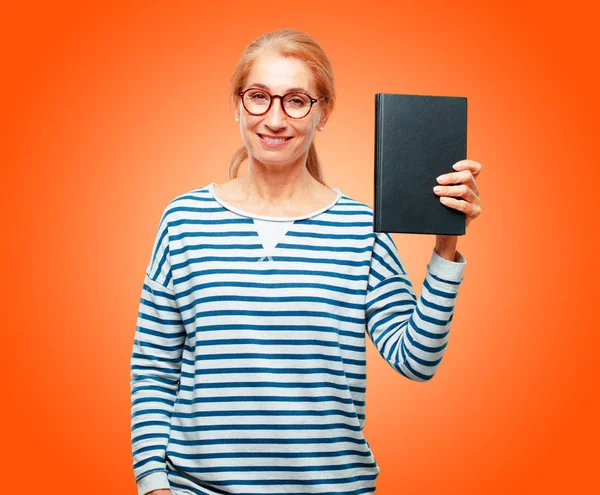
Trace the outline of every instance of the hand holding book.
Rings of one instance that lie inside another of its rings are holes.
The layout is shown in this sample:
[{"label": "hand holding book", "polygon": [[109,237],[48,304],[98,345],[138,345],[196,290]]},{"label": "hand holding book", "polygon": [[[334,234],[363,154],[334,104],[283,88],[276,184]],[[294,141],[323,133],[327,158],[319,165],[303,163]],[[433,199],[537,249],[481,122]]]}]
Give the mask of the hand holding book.
[{"label": "hand holding book", "polygon": [[433,188],[434,193],[440,197],[440,202],[445,205],[463,212],[465,215],[465,222],[466,226],[481,213],[481,204],[479,196],[479,189],[476,183],[476,179],[482,169],[482,165],[478,162],[471,160],[461,160],[452,166],[458,172],[443,174],[437,177],[438,185]]},{"label": "hand holding book", "polygon": [[[437,177],[438,185],[433,188],[434,193],[438,195],[441,203],[464,213],[466,226],[481,213],[481,202],[479,196],[479,189],[476,183],[476,179],[482,169],[482,165],[478,162],[471,160],[461,160],[452,166],[458,172],[443,174]],[[442,257],[454,262],[458,236],[454,235],[443,235],[437,234],[435,251]]]}]

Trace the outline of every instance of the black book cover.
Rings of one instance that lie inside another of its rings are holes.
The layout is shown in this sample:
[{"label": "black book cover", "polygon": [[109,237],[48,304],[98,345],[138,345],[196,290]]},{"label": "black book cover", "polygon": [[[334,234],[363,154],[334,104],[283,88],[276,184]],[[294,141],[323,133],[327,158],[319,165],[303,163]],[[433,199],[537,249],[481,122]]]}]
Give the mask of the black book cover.
[{"label": "black book cover", "polygon": [[375,98],[375,149],[374,232],[381,232],[465,235],[465,213],[440,203],[439,195],[433,193],[433,187],[438,184],[436,178],[440,175],[454,172],[453,163],[466,159],[467,109],[467,97],[410,95],[406,94],[376,93]]}]

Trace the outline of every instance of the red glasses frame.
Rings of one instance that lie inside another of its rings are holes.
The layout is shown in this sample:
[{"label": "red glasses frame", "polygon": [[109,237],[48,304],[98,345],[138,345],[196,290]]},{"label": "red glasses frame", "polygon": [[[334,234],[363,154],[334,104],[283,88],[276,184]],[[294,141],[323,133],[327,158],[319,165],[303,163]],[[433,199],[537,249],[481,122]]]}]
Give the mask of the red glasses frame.
[{"label": "red glasses frame", "polygon": [[[314,104],[323,99],[328,100],[328,96],[317,98],[312,97],[306,93],[301,92],[297,91],[293,91],[284,95],[272,95],[267,91],[261,88],[256,88],[252,87],[242,91],[238,91],[237,95],[241,97],[241,100],[245,110],[251,115],[256,116],[260,116],[264,115],[269,112],[275,98],[280,98],[281,104],[282,109],[287,116],[292,119],[301,119],[306,117],[310,112]],[[302,94],[306,96],[310,99],[311,104],[306,114],[301,117],[293,117],[288,114],[283,104],[283,98],[290,94]],[[246,92],[253,89],[261,91],[269,95],[270,98],[269,105],[265,111],[259,114],[251,112],[246,108],[244,100],[244,96]]]}]

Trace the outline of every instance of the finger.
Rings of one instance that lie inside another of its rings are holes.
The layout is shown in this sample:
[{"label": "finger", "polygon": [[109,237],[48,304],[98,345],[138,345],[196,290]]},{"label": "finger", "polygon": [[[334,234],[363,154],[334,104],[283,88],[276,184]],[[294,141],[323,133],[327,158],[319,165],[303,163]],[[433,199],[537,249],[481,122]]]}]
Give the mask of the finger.
[{"label": "finger", "polygon": [[450,173],[440,175],[435,179],[441,184],[449,184],[462,183],[473,179],[472,173],[468,170],[458,172]]},{"label": "finger", "polygon": [[480,204],[475,204],[469,203],[463,200],[453,198],[445,196],[440,198],[441,203],[447,206],[462,212],[466,215],[466,223],[467,225],[474,219],[478,217],[481,213],[481,208]]},{"label": "finger", "polygon": [[453,184],[462,183],[466,184],[474,191],[476,195],[479,195],[479,189],[473,176],[471,170],[466,170],[458,172],[452,173],[442,175],[437,177],[438,184]]},{"label": "finger", "polygon": [[463,212],[469,217],[474,216],[476,209],[472,204],[464,200],[454,198],[446,196],[440,197],[440,202],[446,206],[450,207]]},{"label": "finger", "polygon": [[478,197],[471,188],[470,188],[465,184],[459,184],[461,185],[438,186],[434,187],[434,193],[439,196],[445,196],[460,197],[469,202],[473,202],[478,199]]},{"label": "finger", "polygon": [[473,160],[469,160],[465,159],[457,162],[452,166],[456,171],[463,170],[470,170],[475,179],[480,173],[482,169],[482,165],[478,162]]}]

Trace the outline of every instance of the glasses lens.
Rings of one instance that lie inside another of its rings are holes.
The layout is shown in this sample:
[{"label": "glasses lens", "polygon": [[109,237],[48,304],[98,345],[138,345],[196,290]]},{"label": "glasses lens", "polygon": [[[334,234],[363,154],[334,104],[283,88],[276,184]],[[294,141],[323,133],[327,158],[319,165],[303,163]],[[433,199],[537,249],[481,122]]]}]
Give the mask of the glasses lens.
[{"label": "glasses lens", "polygon": [[245,93],[244,98],[244,105],[249,112],[256,114],[261,114],[265,112],[269,106],[270,102],[270,98],[269,94],[264,91],[259,90],[255,89],[251,89]]},{"label": "glasses lens", "polygon": [[293,93],[285,96],[283,103],[284,108],[287,114],[291,117],[296,118],[300,118],[305,116],[309,111],[311,106],[311,102],[308,96],[300,93]]}]

